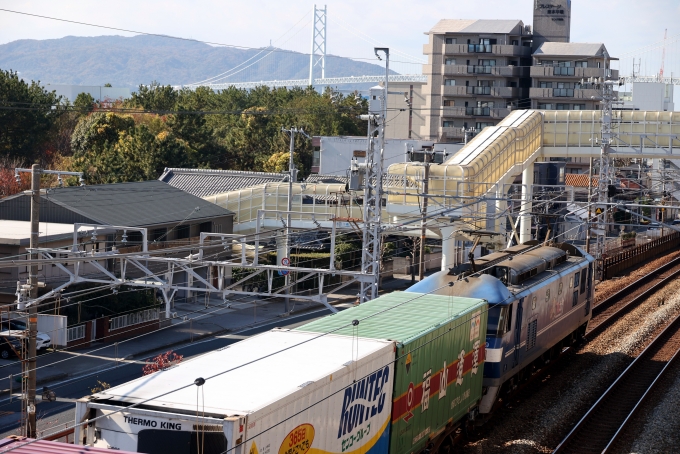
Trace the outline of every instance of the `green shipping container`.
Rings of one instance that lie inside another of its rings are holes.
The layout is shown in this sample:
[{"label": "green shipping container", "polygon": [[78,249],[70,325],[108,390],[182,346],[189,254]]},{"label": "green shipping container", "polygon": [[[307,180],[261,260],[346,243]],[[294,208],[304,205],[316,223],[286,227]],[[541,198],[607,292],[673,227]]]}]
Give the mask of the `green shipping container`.
[{"label": "green shipping container", "polygon": [[[418,452],[452,425],[464,418],[481,400],[488,302],[477,299],[405,292],[393,292],[361,305],[323,318],[297,328],[301,331],[339,334],[368,338],[394,340],[397,344],[394,389],[389,448],[389,454],[405,454]],[[356,326],[352,326],[353,319],[361,322]]]}]

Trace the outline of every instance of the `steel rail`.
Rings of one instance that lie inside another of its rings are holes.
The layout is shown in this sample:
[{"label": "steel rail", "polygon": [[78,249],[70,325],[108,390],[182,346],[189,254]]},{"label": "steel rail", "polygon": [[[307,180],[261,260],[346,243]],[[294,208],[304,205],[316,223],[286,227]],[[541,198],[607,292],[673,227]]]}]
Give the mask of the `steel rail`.
[{"label": "steel rail", "polygon": [[[573,452],[578,453],[588,453],[592,452],[603,453],[611,448],[660,379],[667,371],[680,352],[680,316],[677,316],[638,356],[619,376],[607,389],[554,450],[553,454]],[[675,352],[666,361],[655,357],[663,348],[672,343],[676,343]],[[611,403],[615,403],[625,414],[612,412]],[[661,368],[656,373],[654,365]]]},{"label": "steel rail", "polygon": [[[637,290],[644,285],[657,278],[664,273],[679,265],[680,265],[680,257],[679,257],[665,264],[630,284],[604,300],[598,305],[593,307],[593,318],[603,313],[626,297],[632,292]],[[644,300],[663,287],[680,274],[680,268],[671,274],[660,280],[648,289],[635,296],[627,303],[615,312],[595,326],[586,331],[586,336],[592,337],[598,335],[605,329],[610,326],[621,316],[629,312],[640,304]]]}]

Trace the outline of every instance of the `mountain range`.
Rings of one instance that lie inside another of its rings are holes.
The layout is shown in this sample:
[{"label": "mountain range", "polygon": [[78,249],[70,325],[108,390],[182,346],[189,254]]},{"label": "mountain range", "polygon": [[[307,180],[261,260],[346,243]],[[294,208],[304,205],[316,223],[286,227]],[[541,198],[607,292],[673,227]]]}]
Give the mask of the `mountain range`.
[{"label": "mountain range", "polygon": [[[234,71],[233,75],[219,82],[238,82],[270,80],[305,79],[309,74],[309,56],[301,53],[277,49],[248,50],[226,47],[217,47],[194,41],[173,39],[159,36],[138,35],[133,37],[113,36],[82,37],[70,36],[58,39],[38,40],[17,40],[0,46],[0,69],[17,71],[24,80],[38,80],[46,84],[102,85],[109,83],[115,87],[128,87],[133,88],[156,81],[164,85],[185,85],[202,81],[228,71]],[[335,56],[326,56],[326,77],[339,77],[353,75],[384,75],[384,69],[377,65]],[[321,76],[317,70],[314,77]]]}]

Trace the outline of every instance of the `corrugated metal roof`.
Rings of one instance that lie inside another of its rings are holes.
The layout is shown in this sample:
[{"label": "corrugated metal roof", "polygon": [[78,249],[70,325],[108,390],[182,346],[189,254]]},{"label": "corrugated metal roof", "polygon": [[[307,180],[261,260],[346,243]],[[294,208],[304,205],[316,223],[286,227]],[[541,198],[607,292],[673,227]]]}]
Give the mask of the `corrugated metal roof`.
[{"label": "corrugated metal roof", "polygon": [[[360,305],[325,317],[298,327],[296,331],[324,333],[331,332],[343,335],[363,337],[379,339],[389,339],[402,343],[406,343],[411,339],[433,329],[450,320],[454,320],[470,312],[480,308],[486,304],[484,300],[478,299],[406,292],[392,292],[376,299]],[[359,326],[355,327],[351,325],[353,320],[360,320]],[[343,326],[347,327],[335,331]]]},{"label": "corrugated metal roof", "polygon": [[537,57],[546,56],[602,56],[602,54],[606,49],[603,43],[571,43],[549,42],[545,42],[534,52],[533,56]]},{"label": "corrugated metal roof", "polygon": [[159,180],[198,197],[204,197],[258,185],[264,183],[288,181],[288,175],[278,173],[256,172],[228,170],[175,168],[166,168]]},{"label": "corrugated metal roof", "polygon": [[432,34],[459,33],[463,34],[467,33],[472,34],[477,33],[502,34],[519,33],[518,27],[523,27],[523,22],[520,20],[476,20],[454,19],[442,19],[428,32]]},{"label": "corrugated metal roof", "polygon": [[[35,441],[32,439],[13,436],[0,440],[0,453],[9,452],[16,454],[67,454],[106,453],[111,454],[111,450],[103,448],[97,448],[44,440]],[[116,450],[115,452],[121,454],[134,454],[129,451]]]},{"label": "corrugated metal roof", "polygon": [[[177,222],[226,216],[234,214],[226,209],[157,180],[150,181],[58,188],[51,189],[42,195],[41,212],[43,203],[51,202],[64,212],[71,212],[92,220],[96,223],[129,226],[142,226],[172,223]],[[26,203],[18,213],[8,213],[13,201],[18,198],[30,198],[27,194],[23,193],[0,200],[0,219],[30,220],[30,206]],[[45,222],[54,222],[46,217]]]}]

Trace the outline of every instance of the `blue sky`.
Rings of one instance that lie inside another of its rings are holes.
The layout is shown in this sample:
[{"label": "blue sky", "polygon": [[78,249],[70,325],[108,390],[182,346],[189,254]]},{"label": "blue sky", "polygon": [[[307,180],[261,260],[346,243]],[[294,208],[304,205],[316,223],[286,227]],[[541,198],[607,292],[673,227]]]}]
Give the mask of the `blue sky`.
[{"label": "blue sky", "polygon": [[[89,0],[0,0],[0,8],[154,33],[175,35],[209,41],[255,47],[267,46],[271,40],[279,47],[308,52],[310,47],[312,1],[253,0],[249,1],[185,0],[121,0],[103,3]],[[328,53],[351,57],[372,58],[372,47],[380,42],[404,54],[395,54],[394,61],[415,62],[422,57],[422,47],[426,40],[425,32],[441,18],[519,19],[531,25],[534,0],[389,0],[360,1],[356,0],[328,0]],[[630,72],[633,56],[642,58],[642,70],[650,75],[658,72],[661,54],[660,42],[666,29],[673,44],[668,47],[666,59],[666,75],[673,73],[680,76],[680,47],[677,42],[680,31],[680,0],[573,0],[571,41],[586,42],[605,42],[612,56],[622,58],[621,69],[626,75]],[[69,35],[88,36],[107,34],[126,34],[91,27],[17,15],[0,11],[0,44],[21,39],[50,39]],[[412,63],[393,68],[402,72],[418,66]],[[640,47],[648,45],[652,48],[636,52]],[[567,0],[550,0],[557,4]]]}]

